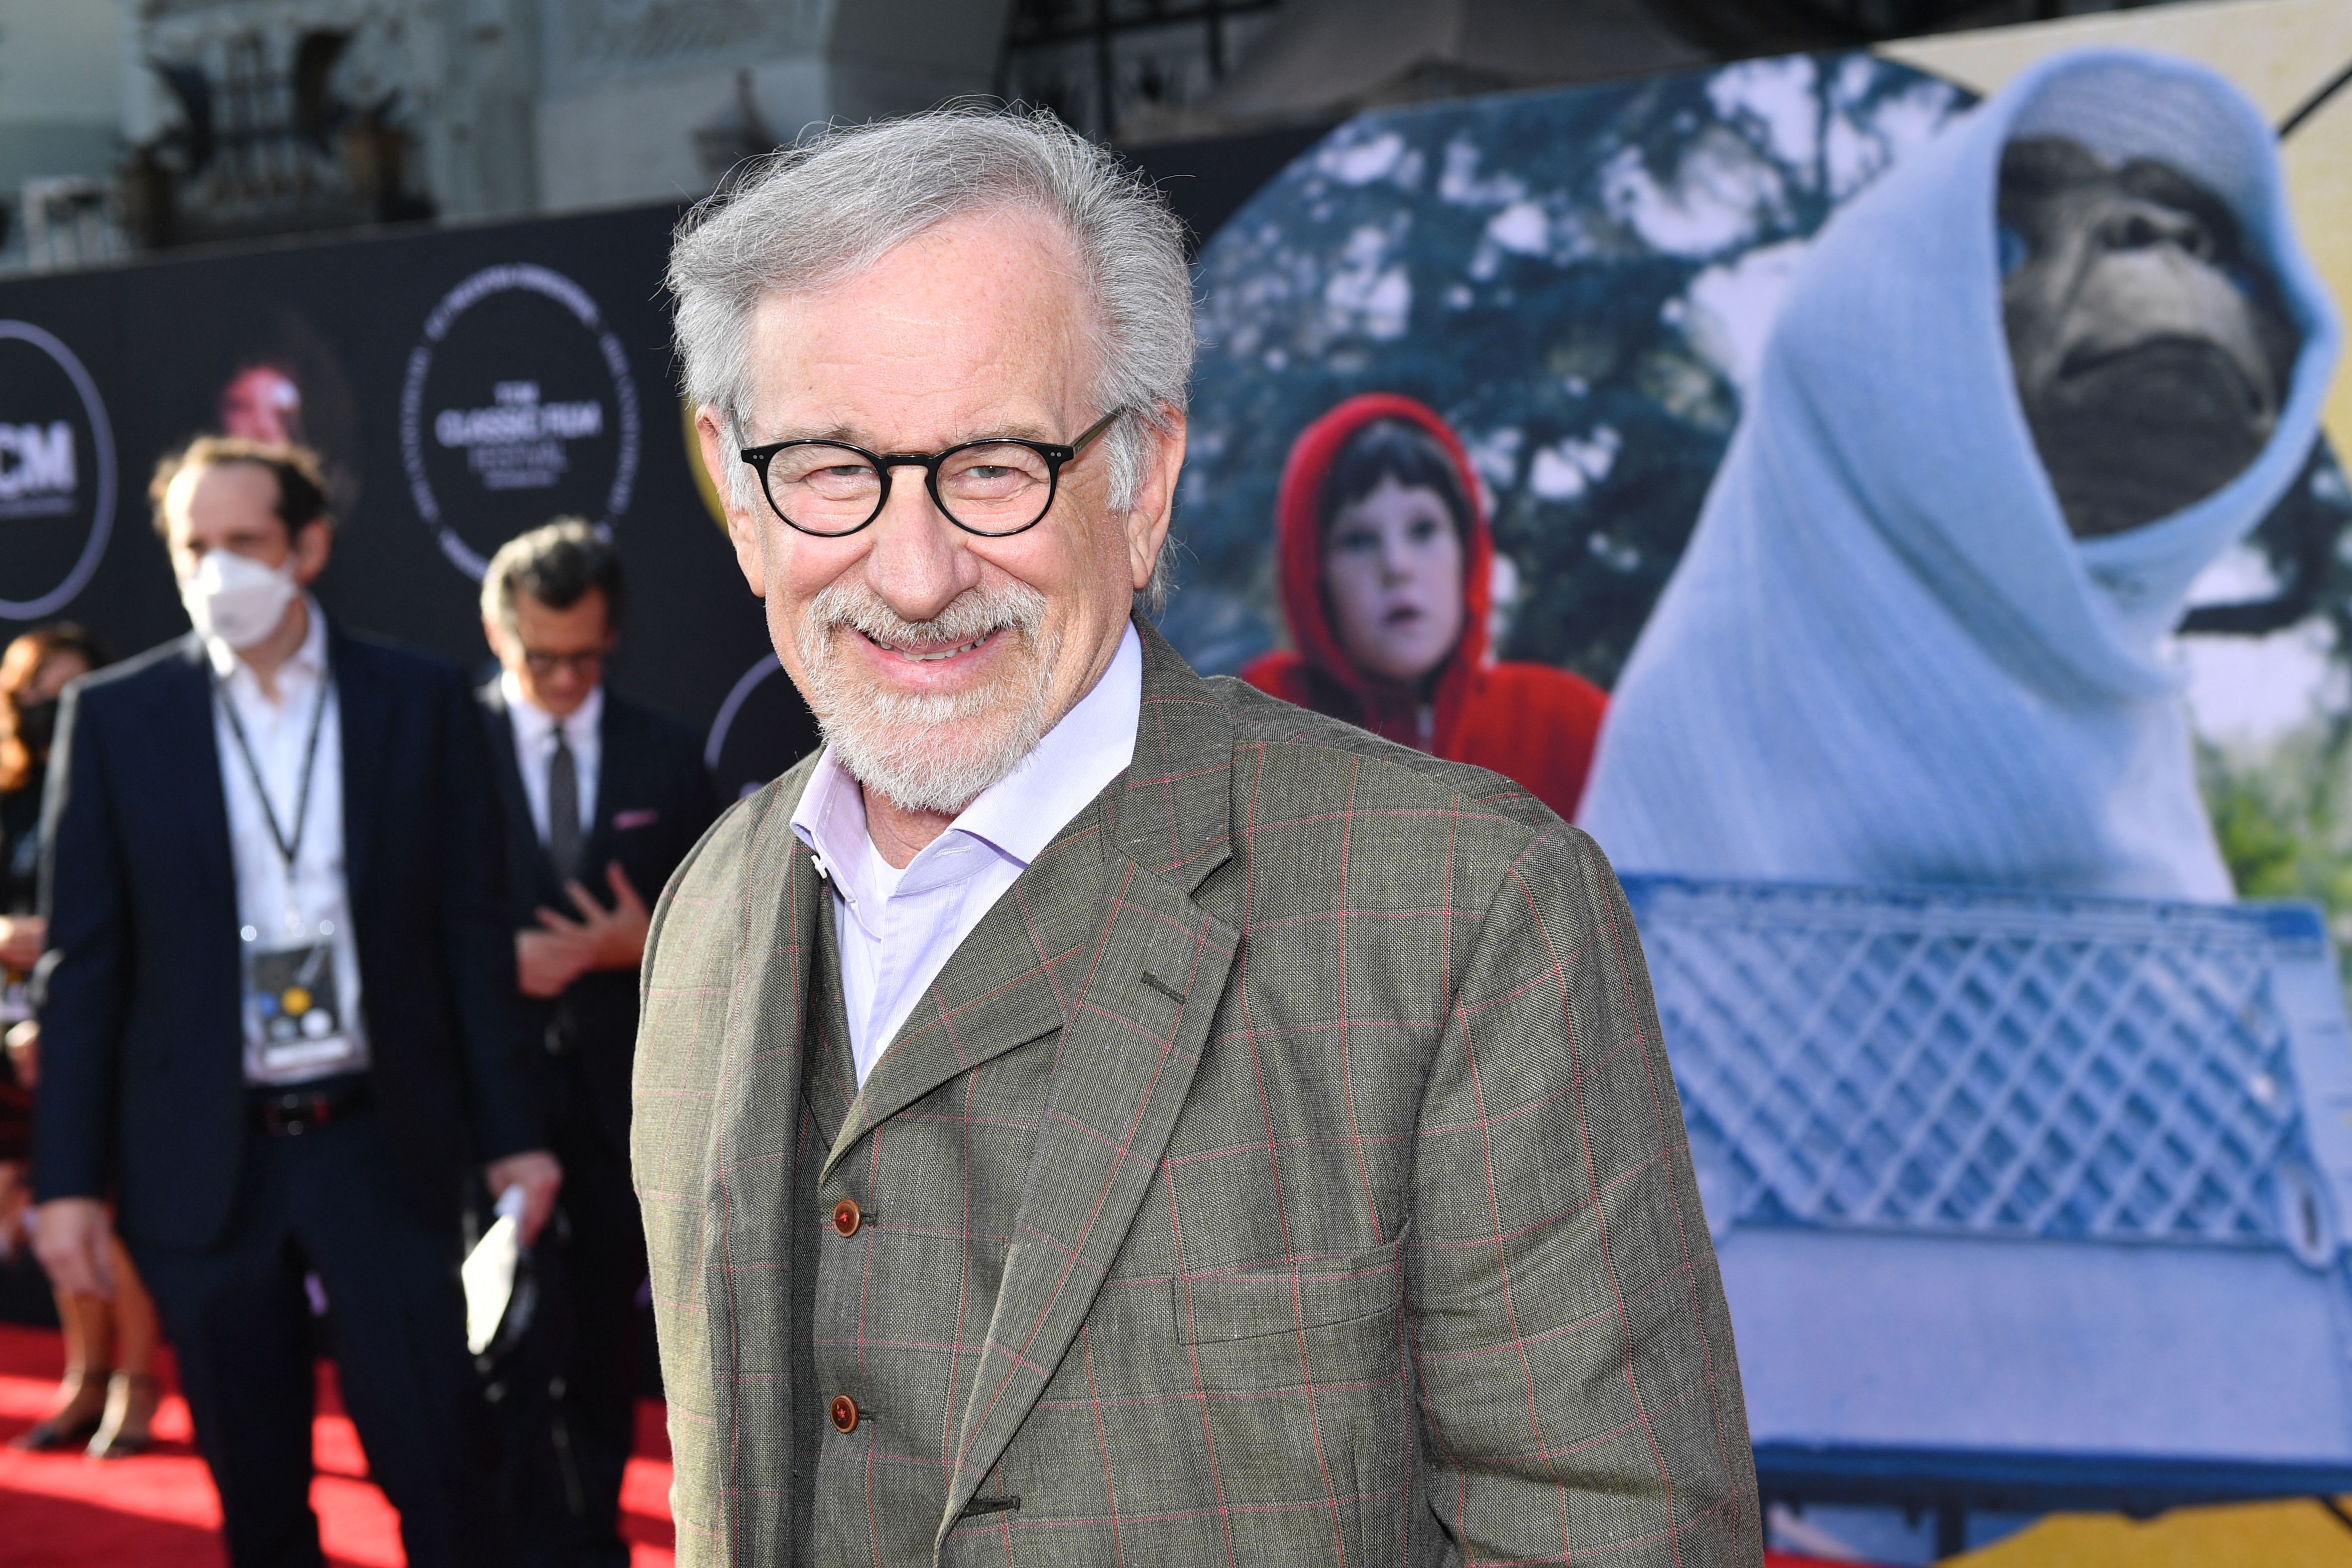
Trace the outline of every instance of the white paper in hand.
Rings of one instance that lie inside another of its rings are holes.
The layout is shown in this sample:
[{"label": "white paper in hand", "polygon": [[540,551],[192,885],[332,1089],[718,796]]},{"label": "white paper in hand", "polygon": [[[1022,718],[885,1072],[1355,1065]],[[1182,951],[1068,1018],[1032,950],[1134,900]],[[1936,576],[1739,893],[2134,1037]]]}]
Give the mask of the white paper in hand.
[{"label": "white paper in hand", "polygon": [[519,1225],[526,1199],[520,1185],[505,1188],[495,1204],[496,1220],[469,1253],[461,1267],[461,1281],[466,1302],[467,1342],[470,1353],[480,1355],[492,1342],[504,1317],[513,1291],[520,1251]]}]

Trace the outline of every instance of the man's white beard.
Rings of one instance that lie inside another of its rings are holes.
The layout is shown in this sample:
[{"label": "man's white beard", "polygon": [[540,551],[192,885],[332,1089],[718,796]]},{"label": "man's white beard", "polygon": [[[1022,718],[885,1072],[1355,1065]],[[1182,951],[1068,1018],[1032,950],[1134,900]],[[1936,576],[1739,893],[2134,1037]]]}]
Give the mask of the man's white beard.
[{"label": "man's white beard", "polygon": [[[839,583],[818,594],[794,637],[808,687],[803,694],[837,760],[858,782],[906,810],[956,814],[1018,766],[1050,727],[1051,686],[1060,637],[1047,628],[1045,596],[1025,584],[967,591],[929,622],[902,620],[864,584]],[[911,694],[888,690],[860,677],[845,655],[838,632],[845,627],[886,643],[966,644],[998,630],[1019,638],[1027,660],[978,688],[959,693]]]}]

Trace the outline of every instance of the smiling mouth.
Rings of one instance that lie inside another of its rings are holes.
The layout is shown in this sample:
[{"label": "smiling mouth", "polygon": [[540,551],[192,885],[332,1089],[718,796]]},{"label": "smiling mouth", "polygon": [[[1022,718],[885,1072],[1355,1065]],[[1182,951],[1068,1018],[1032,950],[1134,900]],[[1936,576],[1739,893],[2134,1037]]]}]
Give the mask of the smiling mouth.
[{"label": "smiling mouth", "polygon": [[920,645],[914,647],[903,647],[861,631],[859,635],[878,650],[911,662],[940,662],[979,649],[993,639],[1003,628],[994,628],[971,640],[953,646]]}]

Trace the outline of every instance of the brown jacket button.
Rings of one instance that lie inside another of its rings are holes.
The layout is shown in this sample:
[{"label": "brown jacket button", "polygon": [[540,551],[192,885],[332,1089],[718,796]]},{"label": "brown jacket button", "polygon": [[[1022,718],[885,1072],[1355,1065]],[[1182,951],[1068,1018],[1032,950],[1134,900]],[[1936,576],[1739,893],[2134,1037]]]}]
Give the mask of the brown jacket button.
[{"label": "brown jacket button", "polygon": [[830,1418],[836,1430],[845,1435],[853,1432],[858,1424],[860,1414],[855,1401],[846,1394],[838,1394],[831,1401]]},{"label": "brown jacket button", "polygon": [[862,1215],[859,1206],[854,1199],[844,1197],[835,1206],[832,1212],[832,1223],[838,1235],[845,1238],[854,1237],[862,1226]]}]

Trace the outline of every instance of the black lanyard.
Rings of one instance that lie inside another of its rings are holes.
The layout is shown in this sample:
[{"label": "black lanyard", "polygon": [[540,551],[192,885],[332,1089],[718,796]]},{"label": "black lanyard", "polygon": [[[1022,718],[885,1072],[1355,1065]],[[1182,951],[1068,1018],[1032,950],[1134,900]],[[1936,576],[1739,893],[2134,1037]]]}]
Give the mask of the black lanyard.
[{"label": "black lanyard", "polygon": [[283,862],[289,910],[293,906],[295,865],[306,826],[313,775],[326,705],[331,691],[331,662],[321,661],[319,695],[313,710],[295,808],[290,838],[279,824],[254,754],[225,681],[215,678],[215,686],[274,844]]}]

